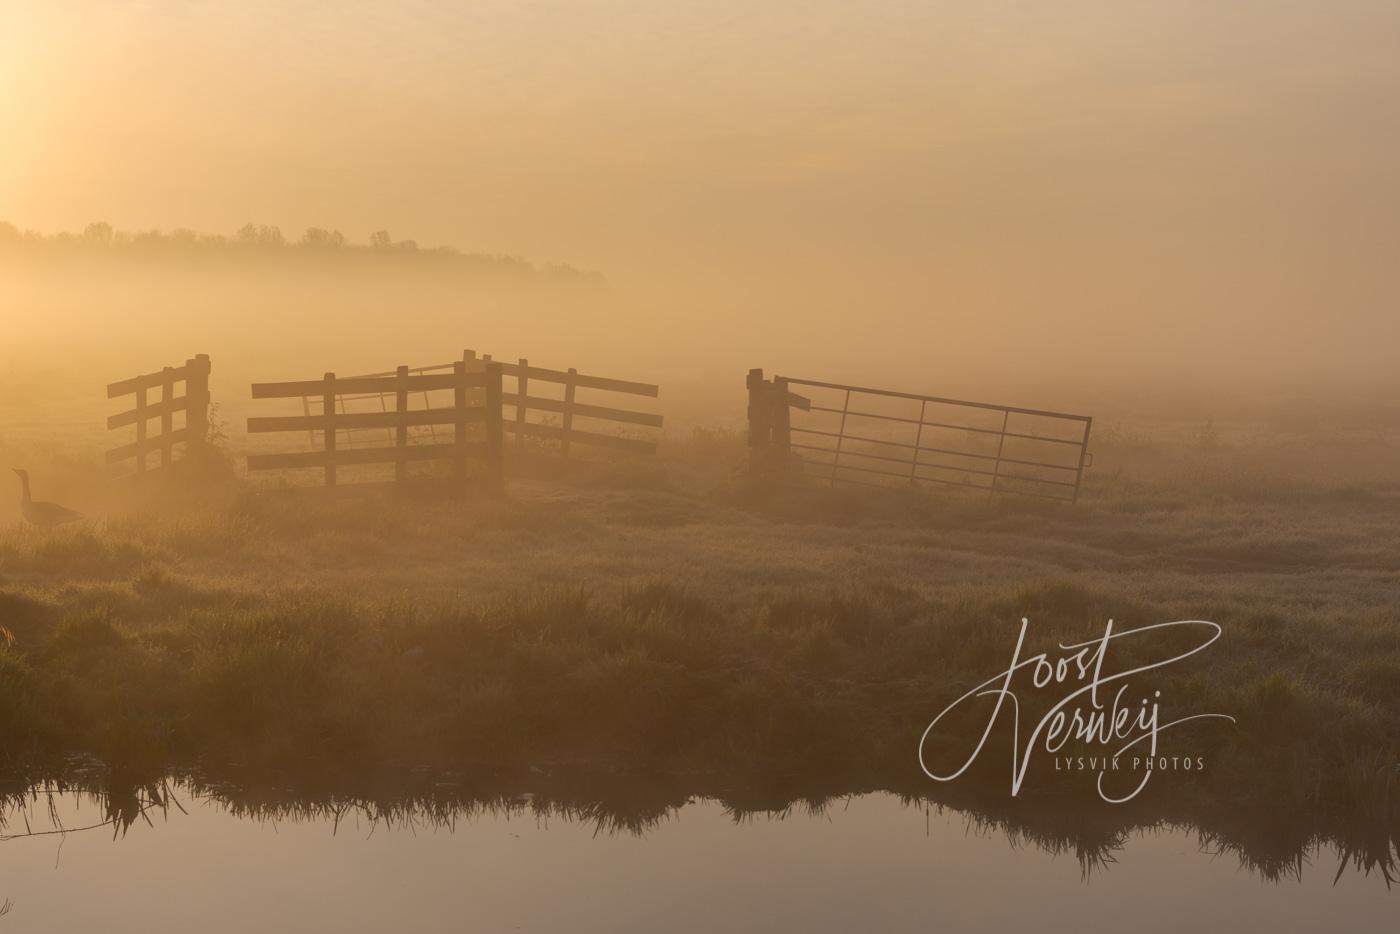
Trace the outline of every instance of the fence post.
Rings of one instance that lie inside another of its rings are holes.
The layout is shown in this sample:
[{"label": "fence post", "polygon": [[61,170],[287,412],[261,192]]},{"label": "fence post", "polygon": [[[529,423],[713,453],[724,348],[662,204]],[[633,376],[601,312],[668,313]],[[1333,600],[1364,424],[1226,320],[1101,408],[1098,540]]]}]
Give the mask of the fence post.
[{"label": "fence post", "polygon": [[492,487],[498,489],[502,487],[504,482],[503,456],[502,367],[500,363],[487,363],[485,373],[486,377],[485,396],[485,440],[488,481]]},{"label": "fence post", "polygon": [[463,360],[454,362],[454,443],[458,449],[453,459],[453,471],[458,480],[463,481],[467,475],[466,435],[467,431],[466,421],[468,390],[467,386],[468,372],[468,361],[474,360],[475,354],[471,351],[465,351]]},{"label": "fence post", "polygon": [[136,471],[143,474],[146,470],[147,411],[147,389],[143,383],[136,389]]},{"label": "fence post", "polygon": [[406,452],[408,444],[408,432],[407,415],[409,407],[408,376],[409,368],[405,365],[397,366],[396,377],[398,382],[396,388],[396,433],[395,444],[398,456],[395,465],[395,480],[401,483],[407,479],[407,469]]},{"label": "fence post", "polygon": [[160,462],[162,467],[169,467],[171,463],[172,449],[173,413],[170,407],[173,400],[173,367],[165,366],[162,370],[161,395],[162,409],[161,415]]},{"label": "fence post", "polygon": [[762,368],[754,368],[749,371],[746,382],[748,393],[748,406],[747,413],[749,425],[750,473],[757,477],[764,473],[764,455],[770,432],[768,420],[768,411],[763,391],[765,386]]},{"label": "fence post", "polygon": [[324,472],[325,486],[330,487],[336,486],[336,466],[335,461],[337,433],[335,427],[336,402],[335,385],[335,374],[327,371],[324,375],[323,406],[324,428],[323,432],[326,461]]},{"label": "fence post", "polygon": [[565,389],[562,424],[563,432],[562,436],[561,453],[563,457],[568,458],[570,447],[570,436],[573,420],[573,411],[575,396],[577,371],[574,367],[567,370],[567,379],[565,385]]},{"label": "fence post", "polygon": [[517,452],[524,449],[527,404],[528,359],[520,358],[518,364],[517,387],[517,397],[515,417],[515,436]]},{"label": "fence post", "polygon": [[201,449],[208,442],[210,396],[208,383],[211,367],[208,355],[200,354],[186,361],[186,451],[191,453]]}]

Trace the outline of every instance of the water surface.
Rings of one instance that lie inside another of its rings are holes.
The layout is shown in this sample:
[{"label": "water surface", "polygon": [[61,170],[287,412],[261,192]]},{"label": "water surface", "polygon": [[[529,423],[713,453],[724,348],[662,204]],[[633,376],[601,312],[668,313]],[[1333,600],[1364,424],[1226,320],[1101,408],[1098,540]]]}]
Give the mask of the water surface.
[{"label": "water surface", "polygon": [[1215,852],[1191,829],[1164,827],[1127,833],[1121,845],[1087,858],[1017,839],[963,814],[878,793],[834,800],[822,809],[738,815],[715,800],[695,799],[636,830],[584,816],[540,813],[529,800],[457,814],[374,816],[366,809],[335,807],[284,819],[236,814],[225,801],[176,786],[168,808],[148,808],[125,830],[109,823],[101,798],[46,791],[8,810],[0,854],[0,900],[13,902],[0,931],[311,931],[791,931],[795,932],[1036,930],[1106,932],[1393,930],[1400,903],[1379,871],[1344,870],[1337,880],[1338,853],[1315,845],[1281,878],[1265,879],[1234,854]]}]

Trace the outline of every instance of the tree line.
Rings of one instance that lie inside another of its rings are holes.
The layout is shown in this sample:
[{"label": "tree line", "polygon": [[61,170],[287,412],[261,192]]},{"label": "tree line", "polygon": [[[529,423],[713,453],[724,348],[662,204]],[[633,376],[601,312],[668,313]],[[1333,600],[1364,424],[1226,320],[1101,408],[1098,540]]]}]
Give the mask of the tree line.
[{"label": "tree line", "polygon": [[122,258],[169,258],[220,257],[308,259],[315,258],[353,262],[381,262],[391,259],[420,266],[566,280],[598,285],[604,281],[598,273],[583,271],[564,264],[536,264],[517,256],[462,251],[450,246],[424,248],[412,239],[395,241],[387,230],[374,231],[366,244],[354,244],[340,231],[310,226],[297,240],[287,238],[278,226],[247,223],[229,235],[200,233],[186,228],[132,232],[118,231],[105,221],[88,224],[81,233],[65,232],[46,234],[0,221],[0,253],[88,256],[104,255]]}]

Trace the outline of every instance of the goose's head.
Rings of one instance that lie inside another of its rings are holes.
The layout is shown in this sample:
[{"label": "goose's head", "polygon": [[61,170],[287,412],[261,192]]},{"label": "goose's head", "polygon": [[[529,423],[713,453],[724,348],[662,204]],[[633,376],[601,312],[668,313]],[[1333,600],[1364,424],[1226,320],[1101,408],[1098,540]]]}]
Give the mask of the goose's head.
[{"label": "goose's head", "polygon": [[17,468],[13,468],[13,472],[17,474],[22,480],[28,480],[29,476],[28,471],[24,469]]}]

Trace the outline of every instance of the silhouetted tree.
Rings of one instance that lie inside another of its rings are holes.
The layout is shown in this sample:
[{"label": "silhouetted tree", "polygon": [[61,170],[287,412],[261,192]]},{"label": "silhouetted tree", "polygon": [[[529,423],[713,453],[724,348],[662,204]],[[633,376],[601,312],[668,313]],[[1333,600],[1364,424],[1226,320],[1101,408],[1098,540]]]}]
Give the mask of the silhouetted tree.
[{"label": "silhouetted tree", "polygon": [[95,222],[86,226],[81,234],[62,232],[47,235],[0,221],[0,246],[9,256],[80,249],[85,255],[98,251],[131,258],[186,257],[216,257],[220,252],[253,248],[256,255],[291,260],[307,249],[333,251],[339,262],[377,263],[383,256],[403,257],[403,263],[415,267],[449,269],[465,276],[488,275],[527,278],[535,277],[600,286],[605,282],[599,274],[582,272],[564,265],[539,268],[519,257],[461,252],[451,247],[421,248],[415,240],[393,241],[387,230],[373,232],[367,245],[351,244],[341,232],[311,226],[295,244],[289,244],[277,226],[245,224],[230,236],[201,234],[188,228],[178,228],[167,234],[155,229],[133,233],[117,231],[108,222]]},{"label": "silhouetted tree", "polygon": [[249,223],[240,228],[235,234],[235,242],[244,245],[271,246],[285,246],[285,239],[278,226],[256,225]]},{"label": "silhouetted tree", "polygon": [[95,222],[90,224],[83,230],[83,239],[90,243],[103,246],[110,245],[113,239],[113,228],[108,222]]},{"label": "silhouetted tree", "polygon": [[301,245],[309,247],[324,248],[341,248],[346,246],[346,239],[340,231],[328,231],[322,228],[312,227],[307,229],[301,241]]}]

